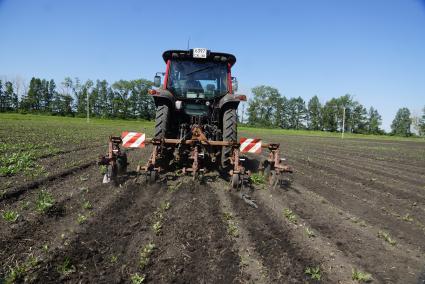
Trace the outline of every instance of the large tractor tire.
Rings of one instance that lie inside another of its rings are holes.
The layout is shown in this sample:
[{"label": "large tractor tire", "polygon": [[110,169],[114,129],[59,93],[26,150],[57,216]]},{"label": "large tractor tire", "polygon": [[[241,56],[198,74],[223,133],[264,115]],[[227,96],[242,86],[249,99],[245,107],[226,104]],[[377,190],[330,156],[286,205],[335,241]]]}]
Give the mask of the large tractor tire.
[{"label": "large tractor tire", "polygon": [[[237,142],[237,120],[236,109],[226,109],[223,115],[223,141],[228,141]],[[223,171],[229,171],[231,166],[232,148],[231,146],[222,146],[221,163],[221,167]]]},{"label": "large tractor tire", "polygon": [[168,130],[169,118],[170,114],[169,107],[166,105],[159,105],[156,111],[155,127],[155,131],[154,138],[158,139],[162,139],[167,137],[166,136]]}]

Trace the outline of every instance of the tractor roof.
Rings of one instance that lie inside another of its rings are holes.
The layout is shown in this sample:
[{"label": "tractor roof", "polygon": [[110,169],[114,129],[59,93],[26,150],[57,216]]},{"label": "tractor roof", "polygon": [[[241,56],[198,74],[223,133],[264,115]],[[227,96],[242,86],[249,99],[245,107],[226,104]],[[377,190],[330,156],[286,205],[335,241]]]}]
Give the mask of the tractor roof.
[{"label": "tractor roof", "polygon": [[[189,49],[191,50],[168,50],[164,52],[162,56],[165,62],[166,62],[170,59],[190,59],[199,60],[198,58],[193,58],[193,49]],[[206,59],[200,59],[200,60],[217,61],[228,62],[232,67],[236,61],[236,57],[234,55],[226,53],[212,52],[208,50]]]}]

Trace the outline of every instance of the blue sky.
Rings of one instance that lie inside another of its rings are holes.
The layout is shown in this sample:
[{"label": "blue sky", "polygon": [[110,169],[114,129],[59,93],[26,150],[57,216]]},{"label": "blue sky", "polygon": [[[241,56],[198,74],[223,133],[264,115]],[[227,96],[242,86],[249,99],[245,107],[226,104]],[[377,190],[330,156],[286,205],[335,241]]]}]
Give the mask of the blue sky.
[{"label": "blue sky", "polygon": [[246,1],[113,1],[0,0],[0,76],[11,79],[18,75],[28,80],[33,76],[44,78],[52,78],[59,82],[66,76],[88,79],[105,79],[110,80],[143,78],[152,79],[155,71],[162,71],[165,67],[160,55],[167,49],[185,49],[190,36],[192,47],[206,47],[212,50],[234,53],[238,59],[232,74],[238,77],[241,93],[249,94],[252,87],[262,84],[274,86],[286,97],[301,96],[306,100],[317,94],[323,103],[330,98],[350,93],[366,107],[375,106],[383,116],[383,126],[387,131],[398,108],[406,106],[414,113],[419,113],[425,104],[425,0],[400,0]]}]

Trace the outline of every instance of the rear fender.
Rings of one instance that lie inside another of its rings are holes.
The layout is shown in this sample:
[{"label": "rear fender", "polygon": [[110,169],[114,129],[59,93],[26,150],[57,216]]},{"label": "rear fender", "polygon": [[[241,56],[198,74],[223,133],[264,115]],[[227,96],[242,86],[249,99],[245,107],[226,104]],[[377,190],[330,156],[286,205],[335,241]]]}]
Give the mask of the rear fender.
[{"label": "rear fender", "polygon": [[161,105],[165,105],[169,106],[170,110],[174,109],[175,103],[175,99],[174,97],[169,91],[160,89],[158,90],[157,90],[155,94],[152,95],[156,107],[157,107]]},{"label": "rear fender", "polygon": [[220,110],[220,114],[222,115],[225,110],[229,108],[237,109],[239,104],[241,100],[234,95],[232,94],[226,94],[225,96],[221,98],[218,105]]}]

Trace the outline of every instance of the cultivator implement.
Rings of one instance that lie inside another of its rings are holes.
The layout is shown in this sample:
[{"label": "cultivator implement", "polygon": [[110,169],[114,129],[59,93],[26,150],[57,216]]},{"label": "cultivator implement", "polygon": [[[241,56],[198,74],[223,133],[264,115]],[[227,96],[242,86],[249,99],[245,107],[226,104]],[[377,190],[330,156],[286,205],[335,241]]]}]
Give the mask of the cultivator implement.
[{"label": "cultivator implement", "polygon": [[200,126],[196,126],[192,128],[192,137],[189,139],[164,139],[146,138],[145,134],[136,132],[123,132],[121,136],[110,136],[107,155],[100,157],[99,164],[108,167],[102,182],[107,183],[114,179],[121,173],[125,172],[127,165],[127,157],[125,152],[121,151],[121,147],[132,148],[141,148],[150,143],[153,147],[150,157],[145,165],[139,165],[136,171],[140,174],[144,174],[148,183],[155,183],[159,178],[160,174],[167,172],[170,168],[170,160],[176,166],[177,172],[182,174],[191,175],[194,180],[202,180],[205,173],[214,169],[216,163],[219,158],[217,154],[223,146],[231,147],[232,153],[230,160],[231,168],[224,174],[227,174],[233,188],[237,189],[246,185],[252,172],[251,170],[247,170],[244,164],[247,158],[243,153],[250,153],[261,154],[263,149],[267,149],[269,152],[259,168],[268,179],[269,185],[275,185],[284,181],[284,173],[292,173],[292,169],[281,162],[285,159],[280,158],[279,144],[275,143],[264,143],[259,139],[253,139],[241,138],[240,142],[224,141],[216,141],[208,140]]}]

